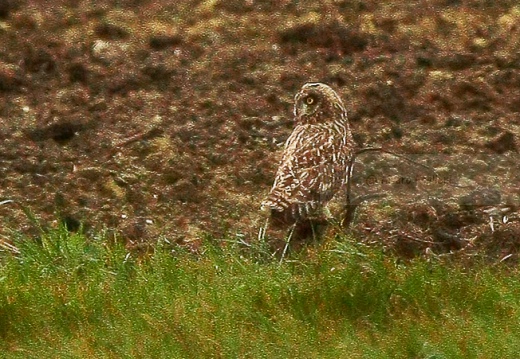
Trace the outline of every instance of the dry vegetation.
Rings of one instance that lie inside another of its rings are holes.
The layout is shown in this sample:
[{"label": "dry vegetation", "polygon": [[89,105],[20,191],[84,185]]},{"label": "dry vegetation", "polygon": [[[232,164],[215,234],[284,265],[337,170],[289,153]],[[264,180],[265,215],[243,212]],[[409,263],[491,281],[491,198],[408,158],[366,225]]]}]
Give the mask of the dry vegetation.
[{"label": "dry vegetation", "polygon": [[[354,190],[358,194],[382,190],[388,196],[361,207],[352,229],[361,240],[384,242],[407,257],[430,249],[435,253],[457,250],[485,249],[497,260],[519,251],[520,224],[517,220],[519,186],[517,152],[520,100],[520,8],[517,1],[438,0],[434,1],[214,1],[90,1],[56,2],[12,0],[0,2],[0,160],[1,198],[16,201],[0,207],[3,224],[0,234],[7,240],[8,228],[30,232],[32,227],[19,205],[29,208],[42,223],[50,224],[58,218],[74,230],[82,223],[87,231],[108,227],[131,245],[162,237],[196,246],[203,234],[241,233],[250,239],[257,231],[258,204],[271,186],[281,144],[291,131],[292,96],[305,81],[322,81],[336,87],[346,101],[359,146],[380,145],[437,169],[435,177],[414,165],[386,156],[361,157]],[[493,229],[490,225],[489,209],[494,217]]]}]

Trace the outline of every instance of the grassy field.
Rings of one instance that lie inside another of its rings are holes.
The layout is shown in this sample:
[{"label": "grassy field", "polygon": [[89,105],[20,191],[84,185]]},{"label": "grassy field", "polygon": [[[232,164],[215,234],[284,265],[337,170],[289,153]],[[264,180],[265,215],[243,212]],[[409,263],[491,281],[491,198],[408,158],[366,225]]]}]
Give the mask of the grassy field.
[{"label": "grassy field", "polygon": [[309,247],[304,253],[290,255],[282,263],[261,249],[242,246],[238,241],[228,240],[224,246],[205,244],[201,254],[196,255],[164,243],[153,254],[137,257],[116,244],[107,244],[102,235],[97,240],[57,230],[41,237],[39,242],[22,238],[17,239],[18,254],[2,253],[0,275],[0,353],[2,358],[367,358],[516,358],[520,350],[520,280],[517,268],[477,263],[462,265],[446,259],[418,259],[405,263],[378,248],[368,247],[346,237]]},{"label": "grassy field", "polygon": [[[0,0],[0,278],[0,358],[518,358],[520,351],[520,280],[518,263],[520,244],[520,173],[517,169],[520,144],[520,8],[518,0],[360,1],[244,1],[240,0],[64,1]],[[262,221],[258,207],[272,186],[284,142],[292,131],[294,96],[309,80],[329,83],[345,102],[357,147],[382,147],[433,168],[438,176],[397,156],[360,156],[352,191],[355,196],[381,193],[359,209],[349,235],[327,238],[281,260],[260,244],[244,244]],[[60,229],[36,230],[62,221],[72,231],[84,229],[88,236]],[[228,232],[243,233],[243,237],[225,237]],[[438,254],[424,255],[428,247]]]}]

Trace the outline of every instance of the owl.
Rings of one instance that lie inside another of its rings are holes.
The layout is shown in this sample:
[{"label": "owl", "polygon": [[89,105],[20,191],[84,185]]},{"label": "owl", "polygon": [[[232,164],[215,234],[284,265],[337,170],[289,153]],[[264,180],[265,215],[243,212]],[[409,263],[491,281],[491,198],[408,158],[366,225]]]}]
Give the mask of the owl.
[{"label": "owl", "polygon": [[271,217],[286,224],[293,224],[301,220],[309,219],[318,214],[340,189],[346,183],[349,170],[348,165],[353,152],[354,143],[348,121],[345,107],[341,99],[335,91],[327,85],[322,83],[306,83],[295,96],[294,113],[296,126],[285,144],[282,159],[277,171],[273,186],[266,200],[262,202],[262,210],[270,212]]}]

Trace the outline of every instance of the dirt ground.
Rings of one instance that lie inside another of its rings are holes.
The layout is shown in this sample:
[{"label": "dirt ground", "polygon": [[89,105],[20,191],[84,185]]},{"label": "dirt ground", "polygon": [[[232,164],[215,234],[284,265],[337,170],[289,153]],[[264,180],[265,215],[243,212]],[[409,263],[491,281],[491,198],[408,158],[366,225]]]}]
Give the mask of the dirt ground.
[{"label": "dirt ground", "polygon": [[89,234],[107,230],[133,246],[160,238],[193,246],[206,236],[232,236],[254,241],[260,222],[259,205],[272,183],[283,143],[292,130],[292,97],[306,81],[322,81],[334,87],[346,102],[358,147],[381,146],[430,167],[434,172],[402,158],[376,153],[360,155],[353,182],[354,195],[382,194],[361,205],[349,230],[357,240],[381,243],[404,256],[455,251],[483,251],[497,260],[515,260],[520,245],[518,136],[520,129],[520,8],[517,1],[449,0],[423,1],[294,1],[290,0],[82,1],[30,1],[4,0],[0,2],[0,200],[13,200],[0,206],[3,221],[0,238],[8,242],[13,230],[31,233],[36,225],[25,214],[29,210],[43,227],[65,223],[71,231],[82,226]]}]

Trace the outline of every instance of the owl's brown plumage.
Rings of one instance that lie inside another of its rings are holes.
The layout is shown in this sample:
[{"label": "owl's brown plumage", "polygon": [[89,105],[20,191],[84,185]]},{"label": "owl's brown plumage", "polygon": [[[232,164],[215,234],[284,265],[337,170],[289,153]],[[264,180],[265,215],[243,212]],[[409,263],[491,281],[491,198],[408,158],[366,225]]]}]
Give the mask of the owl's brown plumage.
[{"label": "owl's brown plumage", "polygon": [[346,110],[341,99],[334,90],[327,85],[320,83],[306,83],[295,97],[294,111],[296,126],[286,143],[281,163],[279,166],[273,186],[266,200],[262,202],[262,208],[270,210],[272,216],[288,224],[311,217],[326,205],[346,182],[348,173],[348,162],[354,147],[354,143],[348,122]]}]

